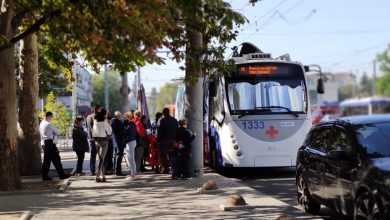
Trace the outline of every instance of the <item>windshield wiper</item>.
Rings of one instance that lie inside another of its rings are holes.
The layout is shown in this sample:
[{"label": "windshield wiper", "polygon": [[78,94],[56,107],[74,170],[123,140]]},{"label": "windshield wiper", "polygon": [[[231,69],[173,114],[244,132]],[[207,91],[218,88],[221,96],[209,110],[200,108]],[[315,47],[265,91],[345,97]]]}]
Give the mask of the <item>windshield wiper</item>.
[{"label": "windshield wiper", "polygon": [[[260,111],[250,111],[248,112],[242,113],[237,117],[240,118],[241,118],[248,115],[254,115],[258,113]],[[271,110],[267,108],[262,108],[264,109],[257,109],[260,110],[263,112]]]},{"label": "windshield wiper", "polygon": [[289,113],[295,116],[295,117],[299,117],[300,116],[296,113],[292,111],[291,110],[291,109],[286,107],[280,106],[268,106],[266,107],[256,107],[256,109],[268,109],[277,108],[285,110]]}]

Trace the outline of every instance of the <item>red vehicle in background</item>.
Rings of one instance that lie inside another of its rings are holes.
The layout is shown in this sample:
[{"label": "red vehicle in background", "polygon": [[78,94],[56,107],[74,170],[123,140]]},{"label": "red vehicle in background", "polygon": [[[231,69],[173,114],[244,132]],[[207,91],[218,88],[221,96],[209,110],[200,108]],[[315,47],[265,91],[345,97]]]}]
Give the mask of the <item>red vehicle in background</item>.
[{"label": "red vehicle in background", "polygon": [[323,121],[336,118],[340,116],[341,116],[341,111],[338,102],[325,102],[320,105],[316,107],[316,109],[312,111],[311,119],[313,124],[320,123],[318,122]]}]

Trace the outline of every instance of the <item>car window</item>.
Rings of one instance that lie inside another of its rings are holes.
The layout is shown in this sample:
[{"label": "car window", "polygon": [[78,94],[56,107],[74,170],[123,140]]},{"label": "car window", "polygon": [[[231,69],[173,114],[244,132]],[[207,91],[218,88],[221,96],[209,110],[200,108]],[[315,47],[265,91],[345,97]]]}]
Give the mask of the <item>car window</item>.
[{"label": "car window", "polygon": [[337,150],[342,150],[346,152],[347,153],[351,153],[352,149],[352,144],[351,137],[347,134],[346,130],[340,127],[335,126],[332,130],[333,130],[333,137],[331,138],[329,147],[328,151]]},{"label": "car window", "polygon": [[324,152],[326,152],[327,147],[329,143],[329,139],[331,138],[331,131],[330,127],[322,127],[318,129],[313,131],[310,141],[310,146],[315,149]]},{"label": "car window", "polygon": [[390,157],[390,122],[383,122],[381,123],[376,123],[359,125],[355,126],[355,132],[357,137],[358,143],[366,157],[371,158]]}]

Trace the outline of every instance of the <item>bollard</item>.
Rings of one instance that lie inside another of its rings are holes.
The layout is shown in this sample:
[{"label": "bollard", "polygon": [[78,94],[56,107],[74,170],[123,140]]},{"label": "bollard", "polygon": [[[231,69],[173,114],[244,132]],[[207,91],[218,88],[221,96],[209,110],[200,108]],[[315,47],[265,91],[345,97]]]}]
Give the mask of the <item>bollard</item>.
[{"label": "bollard", "polygon": [[253,209],[256,207],[248,205],[245,200],[241,195],[232,195],[226,200],[225,204],[220,205],[220,208],[224,211],[244,210],[247,209]]},{"label": "bollard", "polygon": [[230,197],[226,200],[225,205],[228,206],[242,206],[247,205],[246,201],[244,199],[241,195],[231,195],[233,196],[228,196]]},{"label": "bollard", "polygon": [[218,190],[218,187],[216,181],[210,180],[206,182],[202,185],[202,187],[197,189],[198,192],[201,193],[209,193],[220,192],[220,190]]}]

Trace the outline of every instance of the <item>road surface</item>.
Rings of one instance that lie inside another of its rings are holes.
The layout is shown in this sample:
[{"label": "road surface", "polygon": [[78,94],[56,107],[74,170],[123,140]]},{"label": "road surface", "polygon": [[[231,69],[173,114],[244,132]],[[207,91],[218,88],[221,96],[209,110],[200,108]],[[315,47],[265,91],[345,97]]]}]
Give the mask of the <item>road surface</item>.
[{"label": "road surface", "polygon": [[[295,174],[295,168],[253,168],[249,169],[241,169],[235,170],[233,169],[220,172],[223,175],[230,178],[236,178],[241,182],[258,191],[262,193],[270,196],[286,203],[290,205],[295,207],[300,208],[296,197]],[[328,220],[346,220],[351,219],[338,213],[326,207],[322,206],[320,212],[318,216],[312,216],[315,218],[319,217]]]}]

